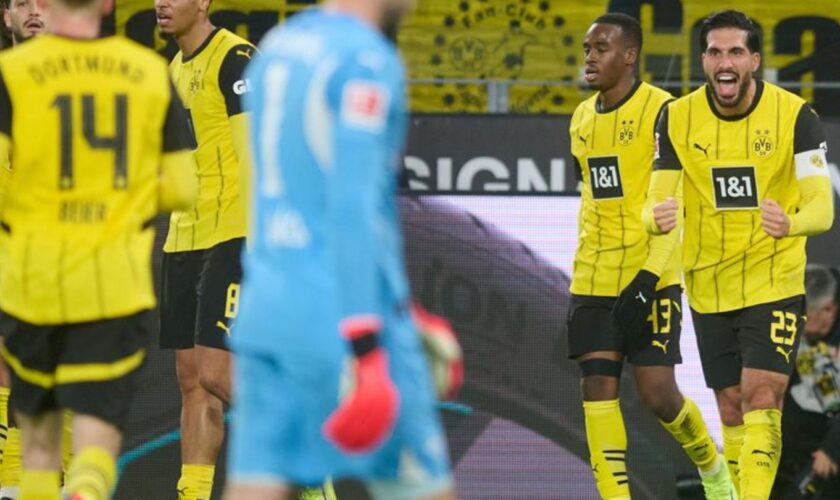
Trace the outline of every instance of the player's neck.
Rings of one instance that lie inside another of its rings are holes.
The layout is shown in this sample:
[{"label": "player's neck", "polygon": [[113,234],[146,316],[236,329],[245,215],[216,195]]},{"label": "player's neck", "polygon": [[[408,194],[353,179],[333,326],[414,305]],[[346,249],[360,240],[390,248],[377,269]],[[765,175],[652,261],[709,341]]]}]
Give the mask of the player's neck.
[{"label": "player's neck", "polygon": [[368,0],[332,0],[325,3],[324,10],[330,12],[337,12],[350,15],[359,19],[377,30],[381,30],[382,19],[379,10],[373,3]]},{"label": "player's neck", "polygon": [[100,33],[101,23],[101,16],[99,10],[87,9],[70,9],[64,8],[60,2],[55,2],[52,6],[47,15],[47,25],[50,26],[50,32],[57,35],[66,37],[82,39],[94,39],[98,37]]},{"label": "player's neck", "polygon": [[176,36],[176,42],[184,57],[191,57],[202,45],[213,32],[215,27],[207,18],[202,22],[197,23],[188,30],[180,35]]},{"label": "player's neck", "polygon": [[719,115],[727,117],[736,116],[741,116],[747,113],[752,106],[756,96],[757,88],[757,81],[752,77],[746,93],[743,99],[734,107],[723,107],[718,103],[716,99],[713,99],[714,105]]},{"label": "player's neck", "polygon": [[616,85],[609,89],[605,90],[599,92],[599,103],[602,110],[607,109],[611,109],[628,96],[629,93],[633,91],[636,83],[635,77],[621,79]]}]

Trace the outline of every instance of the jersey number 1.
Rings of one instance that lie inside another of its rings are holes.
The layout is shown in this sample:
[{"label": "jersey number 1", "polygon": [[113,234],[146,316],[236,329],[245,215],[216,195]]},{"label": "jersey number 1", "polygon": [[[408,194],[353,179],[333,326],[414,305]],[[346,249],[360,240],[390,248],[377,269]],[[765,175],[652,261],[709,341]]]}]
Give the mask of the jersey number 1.
[{"label": "jersey number 1", "polygon": [[[115,189],[126,189],[128,173],[127,168],[127,97],[124,93],[115,95],[114,110],[115,126],[113,136],[101,136],[96,134],[95,119],[96,109],[94,96],[89,94],[81,95],[82,105],[82,121],[84,138],[92,149],[106,149],[114,151],[114,176],[113,185]],[[52,105],[58,109],[61,129],[59,189],[64,190],[74,189],[73,151],[74,126],[73,117],[74,97],[66,93],[56,97]]]}]

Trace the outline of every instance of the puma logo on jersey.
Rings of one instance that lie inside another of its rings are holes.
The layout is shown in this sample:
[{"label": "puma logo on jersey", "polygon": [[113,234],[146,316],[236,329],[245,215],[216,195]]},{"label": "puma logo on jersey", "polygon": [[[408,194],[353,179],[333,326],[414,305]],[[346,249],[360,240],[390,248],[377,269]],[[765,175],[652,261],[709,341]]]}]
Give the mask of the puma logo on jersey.
[{"label": "puma logo on jersey", "polygon": [[711,144],[708,144],[705,148],[696,143],[693,144],[694,148],[695,148],[703,152],[706,157],[708,158],[708,148],[709,148]]},{"label": "puma logo on jersey", "polygon": [[765,455],[769,460],[773,460],[776,453],[775,451],[767,451],[758,449],[754,449],[751,453],[753,455]]},{"label": "puma logo on jersey", "polygon": [[588,138],[588,134],[587,136],[580,136],[579,134],[579,140],[585,144],[586,144]]},{"label": "puma logo on jersey", "polygon": [[647,304],[647,300],[644,296],[642,292],[638,292],[636,299],[637,299],[641,300],[643,304]]},{"label": "puma logo on jersey", "polygon": [[221,329],[225,332],[226,336],[230,337],[231,335],[231,328],[233,327],[228,327],[225,323],[221,321],[217,321],[216,326]]},{"label": "puma logo on jersey", "polygon": [[652,340],[652,346],[659,348],[663,351],[664,354],[667,354],[667,347],[670,340],[667,340],[663,343],[656,340]]},{"label": "puma logo on jersey", "polygon": [[793,350],[793,348],[792,348],[787,351],[785,351],[782,347],[778,346],[776,348],[776,352],[777,352],[783,356],[789,365],[790,361],[789,357]]},{"label": "puma logo on jersey", "polygon": [[251,59],[251,51],[252,50],[249,49],[245,50],[236,50],[236,54],[247,58],[247,59]]}]

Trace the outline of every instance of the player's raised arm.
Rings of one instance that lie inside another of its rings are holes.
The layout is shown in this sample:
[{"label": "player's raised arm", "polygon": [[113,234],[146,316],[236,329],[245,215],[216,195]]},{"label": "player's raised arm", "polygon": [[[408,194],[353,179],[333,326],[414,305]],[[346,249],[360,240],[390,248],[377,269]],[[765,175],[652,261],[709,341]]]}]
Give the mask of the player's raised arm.
[{"label": "player's raised arm", "polygon": [[198,193],[198,184],[196,168],[192,149],[194,142],[190,137],[190,131],[183,105],[174,87],[170,86],[170,101],[163,128],[163,152],[161,160],[161,171],[159,189],[160,211],[167,211],[187,209],[194,204]]},{"label": "player's raised arm", "polygon": [[669,137],[668,130],[668,107],[662,109],[661,115],[656,127],[656,149],[648,194],[642,213],[642,223],[649,233],[657,235],[671,232],[677,225],[679,204],[676,197],[682,174],[682,166]]},{"label": "player's raised arm", "polygon": [[801,109],[797,117],[794,132],[794,161],[800,193],[800,200],[797,213],[787,215],[775,200],[765,199],[761,206],[763,227],[768,234],[775,238],[790,236],[812,236],[828,230],[832,226],[834,216],[833,199],[826,155],[826,145],[824,132],[819,117],[806,103]]}]

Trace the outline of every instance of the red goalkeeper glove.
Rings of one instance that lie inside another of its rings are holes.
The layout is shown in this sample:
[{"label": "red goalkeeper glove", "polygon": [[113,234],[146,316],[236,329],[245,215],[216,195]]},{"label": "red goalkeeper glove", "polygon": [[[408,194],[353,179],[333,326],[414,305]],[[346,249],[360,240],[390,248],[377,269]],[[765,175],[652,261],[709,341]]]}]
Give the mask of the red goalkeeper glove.
[{"label": "red goalkeeper glove", "polygon": [[413,304],[412,313],[423,343],[438,398],[445,400],[454,398],[463,383],[464,371],[462,351],[449,321],[442,317],[430,313],[418,304]]},{"label": "red goalkeeper glove", "polygon": [[323,426],[324,435],[344,452],[360,453],[371,450],[384,441],[393,428],[397,416],[399,404],[399,395],[389,375],[387,355],[378,343],[377,335],[381,328],[381,320],[375,317],[355,317],[341,322],[340,328],[343,336],[350,341],[355,357],[355,386],[352,392],[330,416]]}]

